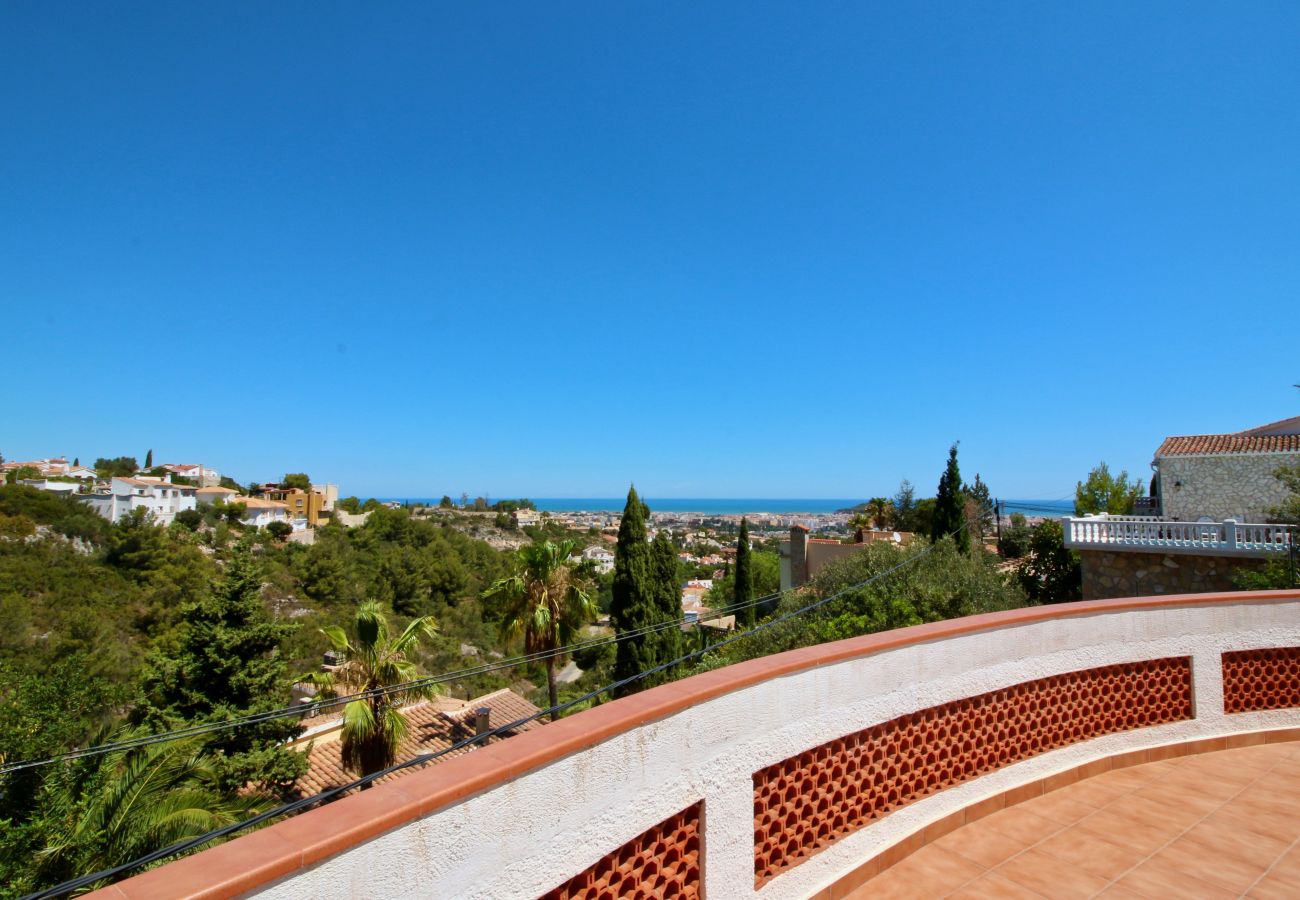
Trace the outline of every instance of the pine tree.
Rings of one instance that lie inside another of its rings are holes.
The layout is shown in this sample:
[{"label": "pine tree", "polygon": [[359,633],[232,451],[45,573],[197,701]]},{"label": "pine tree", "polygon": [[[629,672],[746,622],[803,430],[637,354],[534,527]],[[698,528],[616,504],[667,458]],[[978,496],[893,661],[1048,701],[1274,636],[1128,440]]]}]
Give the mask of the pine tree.
[{"label": "pine tree", "polygon": [[957,460],[957,442],[950,447],[947,467],[939,482],[930,535],[932,541],[937,541],[946,536],[951,536],[960,552],[969,552],[969,536],[963,527],[965,523],[964,510],[965,494],[962,483]]},{"label": "pine tree", "polygon": [[147,470],[151,470],[153,467],[153,454],[152,449],[149,449],[146,455],[144,467]]},{"label": "pine tree", "polygon": [[[653,623],[655,606],[652,588],[651,548],[647,541],[646,522],[649,511],[632,487],[629,491],[618,534],[612,587],[611,622],[619,638],[614,673],[617,681],[629,677],[658,664],[654,635],[640,635],[622,640],[627,633],[641,629]],[[639,682],[634,682],[619,690],[620,696],[634,693],[645,686]]]},{"label": "pine tree", "polygon": [[[261,572],[247,545],[239,546],[228,563],[224,576],[215,582],[205,598],[181,608],[182,632],[173,650],[156,650],[149,658],[142,681],[143,696],[135,717],[154,730],[169,730],[180,726],[219,721],[283,707],[287,699],[287,682],[284,661],[278,655],[280,644],[295,628],[272,622],[260,598]],[[218,752],[217,764],[222,788],[231,792],[251,782],[275,792],[284,792],[305,769],[305,754],[283,748],[282,744],[302,731],[294,719],[282,718],[214,733],[209,748]]]},{"label": "pine tree", "polygon": [[742,517],[737,543],[737,547],[733,602],[735,606],[736,625],[737,629],[752,627],[756,618],[755,606],[749,605],[753,599],[753,586],[750,561],[750,546],[747,519]]},{"label": "pine tree", "polygon": [[[676,551],[666,530],[660,530],[652,544],[652,567],[654,586],[654,612],[652,620],[655,624],[682,619],[681,591],[678,575]],[[683,652],[682,632],[678,626],[666,628],[655,635],[657,665],[679,658]],[[665,672],[651,680],[651,684],[664,683],[672,678],[671,672]]]}]

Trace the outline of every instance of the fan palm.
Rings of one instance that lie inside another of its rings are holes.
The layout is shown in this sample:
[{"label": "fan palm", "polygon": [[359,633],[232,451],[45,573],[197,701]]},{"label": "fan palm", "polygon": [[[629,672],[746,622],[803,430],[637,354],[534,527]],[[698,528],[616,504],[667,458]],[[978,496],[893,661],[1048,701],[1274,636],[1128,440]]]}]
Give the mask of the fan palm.
[{"label": "fan palm", "polygon": [[[556,668],[560,655],[552,652],[574,641],[583,625],[595,618],[597,608],[568,560],[578,546],[572,541],[553,542],[546,540],[521,547],[517,552],[515,573],[494,582],[484,593],[485,599],[497,602],[505,637],[511,638],[523,635],[525,653],[551,653],[545,658],[550,706],[554,708],[558,703]],[[559,714],[553,708],[551,715],[553,721]]]},{"label": "fan palm", "polygon": [[865,511],[876,530],[881,530],[885,528],[893,511],[893,505],[891,501],[885,498],[877,497],[868,501]]},{"label": "fan palm", "polygon": [[[39,852],[38,867],[41,878],[49,884],[82,873],[97,872],[241,820],[257,812],[267,801],[259,796],[225,794],[219,788],[219,771],[203,744],[192,738],[145,745],[125,752],[107,754],[71,764],[47,780],[40,799],[43,817],[49,829],[44,848]],[[132,729],[111,735],[105,729],[96,742],[125,740],[144,733]]]},{"label": "fan palm", "polygon": [[419,686],[388,692],[383,689],[417,680],[421,674],[409,656],[423,637],[432,638],[438,631],[432,615],[415,618],[398,637],[391,637],[387,620],[378,602],[366,601],[358,607],[354,622],[355,641],[338,625],[320,629],[335,649],[343,655],[344,663],[331,672],[311,673],[305,679],[319,688],[321,699],[350,694],[365,694],[345,705],[341,738],[341,754],[344,767],[365,776],[394,764],[399,746],[407,733],[407,720],[401,708],[413,700],[433,696],[432,686]]}]

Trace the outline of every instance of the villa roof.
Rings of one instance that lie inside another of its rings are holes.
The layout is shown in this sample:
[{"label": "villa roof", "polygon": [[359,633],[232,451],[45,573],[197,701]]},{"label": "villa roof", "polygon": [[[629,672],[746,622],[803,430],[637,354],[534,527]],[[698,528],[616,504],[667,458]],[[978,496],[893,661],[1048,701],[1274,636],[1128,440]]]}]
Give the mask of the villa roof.
[{"label": "villa roof", "polygon": [[1258,453],[1300,452],[1300,434],[1256,434],[1245,432],[1236,434],[1221,434],[1167,437],[1154,454],[1156,458],[1183,455],[1235,454]]},{"label": "villa roof", "polygon": [[243,503],[247,509],[283,509],[287,510],[287,505],[281,502],[253,497],[244,498],[242,496],[238,502]]},{"label": "villa roof", "polygon": [[1275,435],[1300,434],[1300,415],[1270,423],[1240,432],[1241,435],[1262,435],[1271,434]]},{"label": "villa roof", "polygon": [[[408,732],[396,755],[398,763],[422,754],[446,749],[475,734],[474,721],[475,709],[486,706],[490,709],[489,726],[495,728],[539,712],[538,707],[509,689],[503,689],[470,701],[459,709],[451,711],[441,709],[437,701],[424,701],[406,708]],[[342,766],[341,744],[336,731],[307,740],[311,747],[308,770],[295,784],[295,791],[302,796],[309,796],[354,780],[357,776]],[[487,742],[493,743],[517,733],[542,727],[541,720],[534,720]],[[467,754],[481,743],[452,750],[441,759]],[[412,768],[390,774],[377,781],[382,782],[392,780],[417,769]]]}]

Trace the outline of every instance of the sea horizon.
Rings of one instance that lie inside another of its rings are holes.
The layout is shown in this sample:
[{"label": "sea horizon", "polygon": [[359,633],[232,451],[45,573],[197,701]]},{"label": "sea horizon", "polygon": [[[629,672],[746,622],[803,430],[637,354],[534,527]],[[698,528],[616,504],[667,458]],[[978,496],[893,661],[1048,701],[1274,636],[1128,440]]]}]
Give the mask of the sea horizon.
[{"label": "sea horizon", "polygon": [[[761,515],[829,514],[866,502],[864,498],[662,498],[644,497],[644,501],[654,513],[698,513],[708,515]],[[626,501],[625,497],[576,497],[572,498],[529,498],[539,512],[565,513],[572,512],[600,512],[621,513]],[[1001,500],[1003,516],[1019,512],[1032,516],[1073,514],[1073,500]],[[415,505],[438,505],[439,497],[390,497],[377,500]]]}]

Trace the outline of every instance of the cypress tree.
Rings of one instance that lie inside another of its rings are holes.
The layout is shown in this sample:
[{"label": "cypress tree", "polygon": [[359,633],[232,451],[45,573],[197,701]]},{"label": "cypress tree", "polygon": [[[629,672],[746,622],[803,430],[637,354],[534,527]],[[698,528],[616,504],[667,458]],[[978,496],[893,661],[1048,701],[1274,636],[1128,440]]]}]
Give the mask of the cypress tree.
[{"label": "cypress tree", "polygon": [[947,467],[939,482],[930,534],[931,541],[937,541],[946,536],[951,536],[960,552],[969,552],[969,536],[963,528],[965,523],[964,510],[965,493],[962,483],[957,460],[957,442],[950,447]]},{"label": "cypress tree", "polygon": [[[143,698],[133,717],[158,730],[218,721],[279,708],[287,704],[286,664],[278,655],[280,644],[296,627],[273,623],[260,598],[261,571],[246,545],[240,545],[227,565],[225,575],[214,583],[206,597],[181,609],[182,630],[178,643],[172,651],[158,650],[149,657],[142,681]],[[209,745],[218,752],[218,775],[223,790],[235,790],[252,781],[275,793],[285,791],[305,769],[306,754],[283,748],[282,744],[302,731],[294,719],[275,719],[213,734]]]},{"label": "cypress tree", "polygon": [[153,457],[152,448],[147,451],[144,467],[147,470],[152,469],[153,465]]},{"label": "cypress tree", "polygon": [[[612,585],[611,622],[619,638],[614,671],[616,680],[622,680],[658,664],[655,644],[657,636],[644,634],[622,640],[628,632],[644,628],[654,622],[655,606],[652,585],[651,547],[647,541],[646,522],[649,511],[632,487],[629,491],[619,530],[615,554],[614,575]],[[620,696],[634,693],[644,687],[643,682],[634,682],[618,690]]]},{"label": "cypress tree", "polygon": [[[655,624],[682,619],[681,590],[679,584],[676,551],[666,531],[660,530],[652,544],[652,557],[655,604],[653,619]],[[665,628],[657,634],[657,665],[679,658],[683,652],[682,632],[678,626]],[[663,683],[672,679],[671,671],[660,674],[651,683]]]},{"label": "cypress tree", "polygon": [[737,543],[737,547],[733,602],[736,607],[735,612],[737,629],[752,627],[756,619],[755,607],[751,605],[740,607],[751,602],[753,598],[753,587],[750,560],[750,545],[747,518],[742,517]]}]

